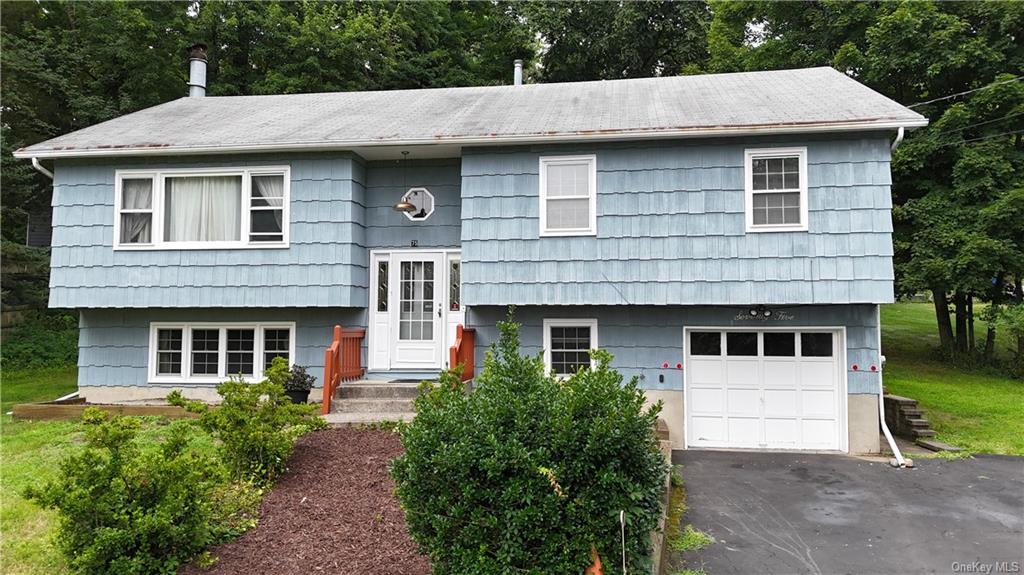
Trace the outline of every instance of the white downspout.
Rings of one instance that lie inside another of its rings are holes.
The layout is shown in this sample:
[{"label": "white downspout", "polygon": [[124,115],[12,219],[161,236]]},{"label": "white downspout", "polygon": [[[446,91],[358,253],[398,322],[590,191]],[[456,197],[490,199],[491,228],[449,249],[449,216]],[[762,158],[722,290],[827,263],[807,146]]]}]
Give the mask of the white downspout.
[{"label": "white downspout", "polygon": [[37,157],[32,157],[31,162],[34,169],[45,175],[50,179],[53,180],[54,176],[53,172],[43,167]]},{"label": "white downspout", "polygon": [[895,140],[891,145],[891,152],[895,152],[896,150],[902,142],[904,138],[905,132],[905,128],[902,126],[900,126],[897,131],[897,135]]},{"label": "white downspout", "polygon": [[884,357],[881,353],[881,334],[880,305],[876,305],[877,347],[879,355],[879,360],[878,379],[879,383],[878,392],[878,398],[880,425],[884,435],[895,457],[895,466],[902,468],[906,468],[906,462],[901,453],[889,429],[885,420],[884,391],[882,374],[884,370]]}]

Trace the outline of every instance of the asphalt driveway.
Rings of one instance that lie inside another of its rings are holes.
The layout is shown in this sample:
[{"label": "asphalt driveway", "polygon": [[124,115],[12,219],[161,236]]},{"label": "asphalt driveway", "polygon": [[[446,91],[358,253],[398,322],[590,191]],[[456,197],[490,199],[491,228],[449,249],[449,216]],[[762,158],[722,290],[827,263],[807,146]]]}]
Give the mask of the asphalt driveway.
[{"label": "asphalt driveway", "polygon": [[690,568],[702,567],[710,575],[747,574],[998,573],[1021,573],[1024,568],[1024,458],[981,456],[967,461],[917,460],[917,469],[897,470],[882,462],[837,455],[676,450],[673,462],[681,463],[689,509],[682,519],[718,539],[717,544],[683,556]]}]

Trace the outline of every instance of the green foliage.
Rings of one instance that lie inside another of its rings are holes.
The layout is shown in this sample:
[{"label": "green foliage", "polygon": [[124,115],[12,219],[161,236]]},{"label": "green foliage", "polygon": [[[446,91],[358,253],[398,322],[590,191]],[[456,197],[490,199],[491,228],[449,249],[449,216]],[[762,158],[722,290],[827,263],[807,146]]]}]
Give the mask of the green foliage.
[{"label": "green foliage", "polygon": [[9,369],[33,369],[72,366],[77,362],[78,350],[78,322],[74,315],[53,311],[27,311],[22,322],[12,329],[9,336],[5,338],[0,355],[0,366],[5,372]]},{"label": "green foliage", "polygon": [[263,486],[270,485],[286,468],[287,460],[293,449],[295,439],[307,432],[326,426],[323,419],[314,415],[317,406],[305,404],[293,404],[285,392],[283,383],[289,376],[287,361],[282,358],[275,358],[265,380],[257,383],[248,383],[240,379],[231,379],[216,388],[223,401],[215,409],[203,402],[185,399],[177,389],[167,397],[168,402],[200,415],[200,425],[220,440],[224,461],[235,477]]},{"label": "green foliage", "polygon": [[707,57],[706,36],[711,14],[706,3],[665,1],[635,2],[588,2],[575,0],[566,2],[530,2],[513,5],[523,17],[523,22],[543,40],[545,47],[540,56],[541,67],[536,71],[541,80],[547,82],[563,82],[629,78],[694,73],[702,67]]},{"label": "green foliage", "polygon": [[[650,532],[656,528],[667,465],[652,432],[661,404],[646,409],[636,378],[623,385],[622,376],[609,368],[610,354],[594,350],[595,367],[561,381],[545,373],[542,358],[520,356],[518,326],[510,320],[500,324],[501,338],[487,355],[482,373],[474,380],[475,390],[467,395],[455,372],[443,373],[439,385],[415,400],[417,417],[401,431],[405,453],[393,462],[392,475],[413,537],[430,556],[436,573],[581,573],[588,564],[592,543],[604,558],[620,556],[619,511],[625,510],[627,559],[631,573],[649,569]],[[617,573],[615,561],[604,561],[608,573]]]},{"label": "green foliage", "polygon": [[[309,391],[313,386],[316,380],[314,376],[308,373],[305,367],[297,364],[290,368],[288,377],[283,384],[285,391]],[[275,362],[280,359],[284,361],[282,358],[275,358]]]},{"label": "green foliage", "polygon": [[138,419],[123,417],[112,418],[98,409],[88,409],[82,418],[86,426],[86,449],[63,462],[59,478],[40,488],[30,487],[24,495],[46,507],[57,509],[61,517],[57,542],[75,572],[90,574],[132,574],[171,573],[221,536],[212,520],[210,494],[223,477],[221,469],[213,459],[190,447],[185,424],[172,425],[158,449],[142,450],[136,438],[141,425]]},{"label": "green foliage", "polygon": [[687,524],[682,530],[677,538],[669,543],[673,551],[682,552],[694,551],[702,549],[714,543],[714,539],[703,532],[695,528],[691,524]]}]

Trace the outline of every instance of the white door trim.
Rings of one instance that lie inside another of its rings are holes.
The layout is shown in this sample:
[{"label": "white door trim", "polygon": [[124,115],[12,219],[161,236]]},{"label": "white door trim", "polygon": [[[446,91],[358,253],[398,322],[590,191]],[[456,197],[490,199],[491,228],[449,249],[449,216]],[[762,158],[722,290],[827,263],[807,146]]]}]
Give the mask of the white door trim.
[{"label": "white door trim", "polygon": [[[461,250],[448,248],[409,248],[405,249],[369,249],[369,298],[367,312],[367,338],[369,370],[382,371],[404,369],[408,370],[441,369],[446,365],[448,341],[453,336],[454,327],[449,323],[464,316],[465,307],[461,306],[459,312],[452,312],[447,306],[450,281],[450,263],[454,260],[461,260]],[[394,345],[397,339],[397,326],[394,319],[397,315],[399,285],[393,279],[399,275],[394,263],[401,258],[436,255],[442,269],[435,271],[435,297],[442,310],[437,336],[440,348],[438,364],[420,368],[402,367],[392,367],[395,363]],[[382,324],[377,318],[385,312],[378,312],[378,288],[377,268],[380,261],[389,261],[388,308],[386,322]]]},{"label": "white door trim", "polygon": [[[794,332],[831,332],[836,334],[838,351],[836,357],[839,373],[839,404],[838,408],[839,436],[839,452],[849,453],[848,402],[847,341],[847,330],[845,326],[812,326],[808,325],[794,326],[710,326],[698,325],[683,327],[684,389],[684,447],[688,449],[693,448],[692,432],[690,423],[691,391],[688,374],[691,360],[690,356],[689,335],[690,331],[751,332],[789,331]],[[721,351],[724,358],[726,352],[724,348]],[[761,351],[759,342],[759,357]],[[773,451],[772,448],[764,451]]]}]

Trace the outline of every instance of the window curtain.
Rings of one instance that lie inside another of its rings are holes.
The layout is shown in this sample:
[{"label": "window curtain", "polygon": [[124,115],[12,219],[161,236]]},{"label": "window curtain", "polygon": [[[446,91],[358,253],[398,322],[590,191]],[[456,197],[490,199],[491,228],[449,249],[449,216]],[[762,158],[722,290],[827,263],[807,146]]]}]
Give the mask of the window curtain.
[{"label": "window curtain", "polygon": [[[122,210],[150,210],[152,206],[152,180],[146,179],[127,179],[122,181]],[[126,243],[150,243],[152,239],[152,215],[148,213],[124,213],[121,219],[121,242]]]},{"label": "window curtain", "polygon": [[240,241],[241,207],[241,176],[214,176],[210,177],[182,177],[166,179],[165,204],[165,241]]},{"label": "window curtain", "polygon": [[[283,208],[283,202],[284,180],[282,176],[257,176],[252,178],[252,186],[253,206],[267,206],[277,208]],[[267,210],[272,211],[277,225],[277,230],[282,230],[283,209]]]}]

